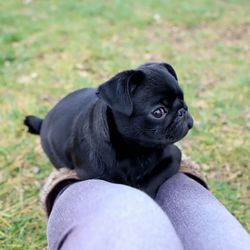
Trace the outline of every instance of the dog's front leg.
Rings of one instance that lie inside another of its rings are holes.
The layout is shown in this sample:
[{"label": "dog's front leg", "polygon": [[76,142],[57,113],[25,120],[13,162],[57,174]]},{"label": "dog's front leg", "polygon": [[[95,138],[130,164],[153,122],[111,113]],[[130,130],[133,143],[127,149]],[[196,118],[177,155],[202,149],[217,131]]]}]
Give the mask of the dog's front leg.
[{"label": "dog's front leg", "polygon": [[161,159],[152,172],[139,183],[139,189],[140,189],[145,192],[153,198],[155,198],[157,192],[159,187],[168,179],[178,172],[180,166],[181,158],[181,151],[174,145],[170,145],[165,148]]}]

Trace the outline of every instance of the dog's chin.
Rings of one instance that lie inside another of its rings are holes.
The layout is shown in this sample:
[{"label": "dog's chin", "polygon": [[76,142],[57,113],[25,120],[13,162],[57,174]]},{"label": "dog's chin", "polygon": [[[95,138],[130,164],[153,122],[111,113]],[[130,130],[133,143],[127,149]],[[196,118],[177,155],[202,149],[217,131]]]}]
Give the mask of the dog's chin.
[{"label": "dog's chin", "polygon": [[151,138],[150,136],[144,137],[129,137],[127,136],[123,138],[127,141],[128,145],[129,144],[133,147],[155,148],[164,148],[168,145],[173,144],[179,141],[184,137],[185,137],[189,130],[190,129],[182,129],[184,130],[176,131],[175,131],[174,135],[173,133],[169,134],[161,134],[163,135],[159,137],[159,135],[157,138],[153,136]]},{"label": "dog's chin", "polygon": [[166,137],[166,144],[173,144],[179,141],[184,138],[187,134],[189,130],[190,129],[186,129],[181,131],[180,131],[177,133],[170,135],[167,134]]},{"label": "dog's chin", "polygon": [[159,138],[149,138],[151,137],[143,138],[128,138],[127,136],[127,141],[133,146],[148,148],[164,148],[168,145],[176,143],[184,137],[185,137],[188,132],[188,130],[184,130],[186,131],[181,131],[178,133],[174,135],[169,136],[164,134]]}]

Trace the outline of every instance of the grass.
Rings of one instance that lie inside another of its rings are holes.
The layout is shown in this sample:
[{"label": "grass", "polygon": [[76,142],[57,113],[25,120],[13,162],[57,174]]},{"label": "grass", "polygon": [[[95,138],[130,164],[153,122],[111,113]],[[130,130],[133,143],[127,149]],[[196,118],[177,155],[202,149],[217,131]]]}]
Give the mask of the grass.
[{"label": "grass", "polygon": [[74,1],[60,0],[33,1],[10,0],[0,2],[0,123],[0,249],[42,249],[46,247],[46,222],[38,202],[38,194],[43,179],[50,173],[52,166],[40,148],[39,139],[26,133],[22,121],[25,114],[34,114],[43,117],[52,106],[63,96],[74,89],[90,86],[96,86],[121,70],[134,67],[148,61],[166,61],[172,64],[176,69],[188,103],[195,120],[195,127],[186,139],[181,142],[183,150],[200,164],[208,179],[212,191],[250,232],[250,169],[250,142],[249,138],[250,122],[250,77],[249,73],[250,61],[250,30],[249,1],[245,0],[215,1],[201,0],[185,1],[152,0],[144,1],[121,0],[107,1]]}]

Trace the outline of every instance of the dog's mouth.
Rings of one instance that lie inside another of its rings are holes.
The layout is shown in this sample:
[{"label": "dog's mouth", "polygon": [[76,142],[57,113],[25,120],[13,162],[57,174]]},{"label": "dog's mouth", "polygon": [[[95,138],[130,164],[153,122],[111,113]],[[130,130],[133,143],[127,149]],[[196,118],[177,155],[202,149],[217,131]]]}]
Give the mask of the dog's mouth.
[{"label": "dog's mouth", "polygon": [[167,144],[172,144],[180,140],[186,136],[188,132],[193,126],[193,119],[189,113],[187,112],[186,112],[182,115],[176,116],[174,120],[166,129],[165,137],[167,142]]}]

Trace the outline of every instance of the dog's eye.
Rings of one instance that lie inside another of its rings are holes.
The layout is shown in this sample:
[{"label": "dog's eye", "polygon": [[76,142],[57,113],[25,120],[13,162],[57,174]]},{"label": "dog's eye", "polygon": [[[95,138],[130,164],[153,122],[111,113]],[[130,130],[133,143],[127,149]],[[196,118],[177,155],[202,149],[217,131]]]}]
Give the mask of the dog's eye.
[{"label": "dog's eye", "polygon": [[165,107],[160,107],[156,109],[152,112],[152,113],[154,117],[159,119],[160,118],[161,118],[168,113],[167,112],[167,111]]}]

